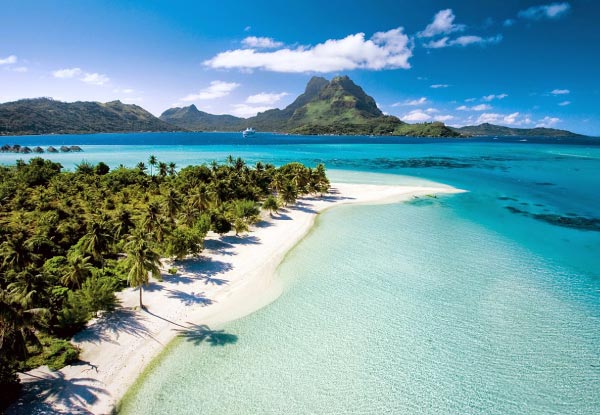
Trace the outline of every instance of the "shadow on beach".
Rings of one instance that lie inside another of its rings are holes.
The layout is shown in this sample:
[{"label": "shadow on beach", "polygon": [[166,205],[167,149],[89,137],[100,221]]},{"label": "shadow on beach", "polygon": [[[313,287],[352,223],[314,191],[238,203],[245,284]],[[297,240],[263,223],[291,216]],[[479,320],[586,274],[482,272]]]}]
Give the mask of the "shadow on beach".
[{"label": "shadow on beach", "polygon": [[[7,413],[13,415],[24,414],[93,414],[84,408],[92,405],[99,399],[98,395],[107,395],[106,390],[93,385],[96,379],[84,377],[66,380],[62,372],[59,371],[39,376],[31,374],[25,375],[22,380],[23,384],[23,390],[18,401],[10,407]],[[92,366],[85,362],[81,362],[72,366]],[[56,408],[57,405],[67,409],[61,410]]]},{"label": "shadow on beach", "polygon": [[87,329],[75,335],[74,340],[78,342],[87,342],[98,343],[104,341],[112,343],[117,343],[120,333],[126,333],[138,337],[152,337],[150,333],[143,323],[145,318],[135,311],[127,309],[120,309],[106,313]]},{"label": "shadow on beach", "polygon": [[228,344],[236,344],[239,336],[223,331],[225,330],[213,330],[206,325],[195,325],[191,324],[187,329],[177,330],[179,335],[187,341],[194,343],[195,345],[199,345],[203,343],[207,343],[212,346],[224,346]]}]

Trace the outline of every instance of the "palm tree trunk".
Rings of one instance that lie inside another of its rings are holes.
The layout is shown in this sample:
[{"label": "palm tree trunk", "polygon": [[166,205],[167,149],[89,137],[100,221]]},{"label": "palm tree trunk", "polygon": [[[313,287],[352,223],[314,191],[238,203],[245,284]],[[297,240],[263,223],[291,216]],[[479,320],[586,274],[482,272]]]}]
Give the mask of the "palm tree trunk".
[{"label": "palm tree trunk", "polygon": [[140,308],[143,308],[142,299],[142,286],[140,283],[139,290],[139,300]]}]

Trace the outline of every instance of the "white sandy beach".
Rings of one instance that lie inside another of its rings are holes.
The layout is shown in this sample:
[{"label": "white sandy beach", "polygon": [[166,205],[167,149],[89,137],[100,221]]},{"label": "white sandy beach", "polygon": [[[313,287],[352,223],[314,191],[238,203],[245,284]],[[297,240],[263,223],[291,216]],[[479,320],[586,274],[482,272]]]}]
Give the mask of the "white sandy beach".
[{"label": "white sandy beach", "polygon": [[117,294],[122,308],[93,322],[72,340],[82,349],[80,364],[69,366],[54,373],[43,367],[21,375],[25,392],[17,404],[10,407],[9,414],[62,413],[80,413],[109,414],[148,364],[181,331],[213,330],[224,323],[249,314],[277,298],[282,288],[274,277],[276,269],[286,253],[309,231],[318,212],[337,205],[352,203],[391,203],[429,194],[456,193],[462,191],[442,184],[437,187],[393,186],[354,184],[334,184],[330,195],[320,198],[303,198],[295,206],[284,209],[271,217],[266,213],[263,220],[248,234],[237,237],[231,234],[223,236],[210,235],[205,242],[205,249],[199,259],[186,261],[181,272],[173,276],[165,274],[163,282],[152,281],[142,295],[146,310],[138,310],[138,290],[127,289]]}]

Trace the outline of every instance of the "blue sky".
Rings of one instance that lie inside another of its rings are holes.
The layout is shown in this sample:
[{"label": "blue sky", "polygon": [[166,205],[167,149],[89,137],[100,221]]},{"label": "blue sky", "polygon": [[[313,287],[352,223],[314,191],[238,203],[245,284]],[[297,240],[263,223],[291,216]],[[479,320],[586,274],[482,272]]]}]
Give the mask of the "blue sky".
[{"label": "blue sky", "polygon": [[268,108],[283,107],[293,101],[313,74],[330,77],[346,73],[375,99],[382,110],[409,122],[441,120],[452,126],[487,122],[518,127],[550,126],[600,136],[600,30],[596,24],[600,10],[600,2],[592,0],[546,1],[491,0],[487,1],[304,1],[300,2],[264,1],[119,1],[0,0],[0,103],[27,97],[50,96],[64,101],[87,100],[107,101],[115,99],[140,105],[157,115],[169,107],[195,104],[199,109],[214,113],[228,113],[248,117]]}]

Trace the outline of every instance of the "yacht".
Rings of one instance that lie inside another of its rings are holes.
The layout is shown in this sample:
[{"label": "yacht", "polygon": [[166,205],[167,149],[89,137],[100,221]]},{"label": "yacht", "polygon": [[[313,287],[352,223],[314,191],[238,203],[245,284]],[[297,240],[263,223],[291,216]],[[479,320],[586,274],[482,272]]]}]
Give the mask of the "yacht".
[{"label": "yacht", "polygon": [[257,132],[251,127],[247,127],[242,133],[244,138],[252,136]]}]

